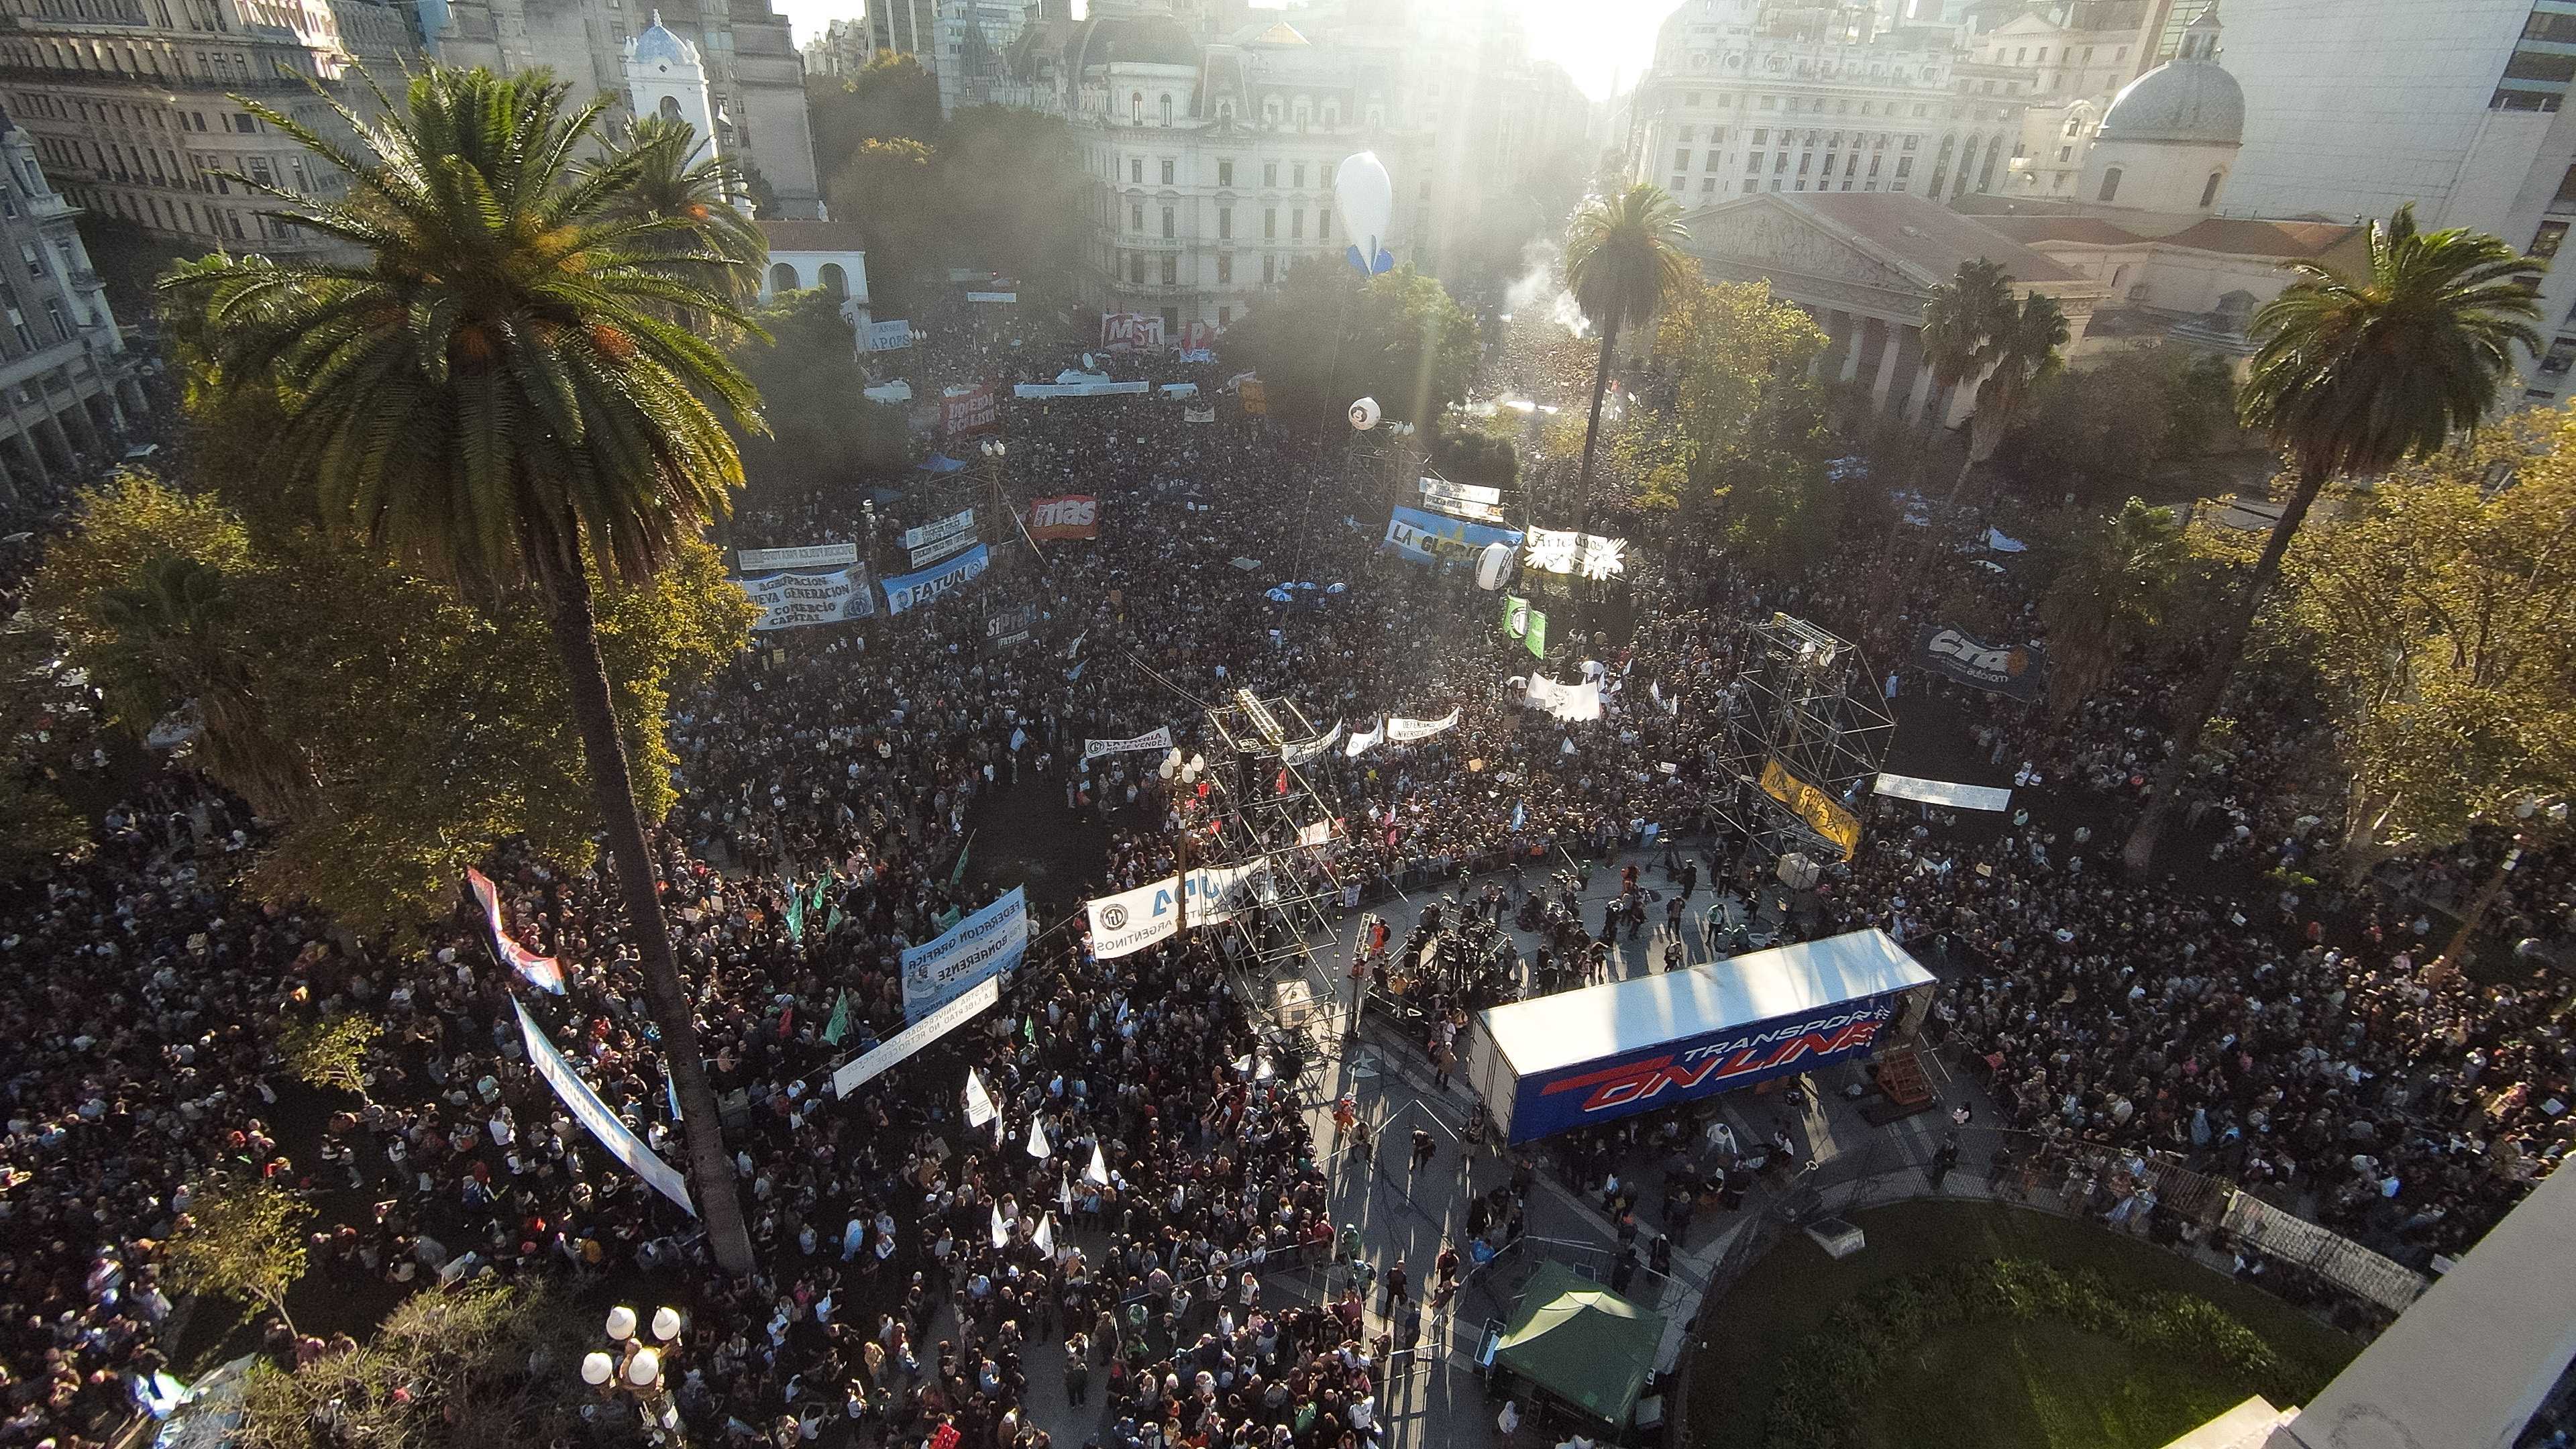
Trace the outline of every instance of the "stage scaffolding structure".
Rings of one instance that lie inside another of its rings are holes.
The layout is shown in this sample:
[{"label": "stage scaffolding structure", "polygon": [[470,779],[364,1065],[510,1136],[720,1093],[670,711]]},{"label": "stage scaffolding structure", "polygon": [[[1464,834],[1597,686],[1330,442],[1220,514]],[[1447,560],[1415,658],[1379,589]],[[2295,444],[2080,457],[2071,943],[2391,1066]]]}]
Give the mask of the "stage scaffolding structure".
[{"label": "stage scaffolding structure", "polygon": [[1206,818],[1193,853],[1197,865],[1224,867],[1269,858],[1270,867],[1246,883],[1260,909],[1238,912],[1229,924],[1241,937],[1249,968],[1270,982],[1292,967],[1302,976],[1310,952],[1328,961],[1339,938],[1335,918],[1343,888],[1330,859],[1343,814],[1316,770],[1334,748],[1293,701],[1240,689],[1224,702],[1207,708]]},{"label": "stage scaffolding structure", "polygon": [[1896,725],[1873,673],[1856,646],[1802,619],[1776,612],[1742,625],[1737,676],[1729,688],[1726,723],[1716,744],[1720,767],[1732,779],[1732,788],[1719,794],[1720,817],[1775,861],[1796,852],[1821,865],[1845,858],[1857,842],[1863,793],[1884,766]]}]

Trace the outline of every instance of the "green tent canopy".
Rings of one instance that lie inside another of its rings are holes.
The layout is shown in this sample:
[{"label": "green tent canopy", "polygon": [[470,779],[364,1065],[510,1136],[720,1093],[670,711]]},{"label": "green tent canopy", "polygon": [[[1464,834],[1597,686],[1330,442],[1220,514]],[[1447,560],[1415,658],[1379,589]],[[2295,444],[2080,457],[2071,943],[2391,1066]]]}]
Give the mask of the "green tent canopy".
[{"label": "green tent canopy", "polygon": [[1666,1328],[1665,1316],[1640,1307],[1558,1263],[1547,1262],[1532,1277],[1494,1352],[1494,1363],[1614,1427],[1624,1427],[1659,1352]]}]

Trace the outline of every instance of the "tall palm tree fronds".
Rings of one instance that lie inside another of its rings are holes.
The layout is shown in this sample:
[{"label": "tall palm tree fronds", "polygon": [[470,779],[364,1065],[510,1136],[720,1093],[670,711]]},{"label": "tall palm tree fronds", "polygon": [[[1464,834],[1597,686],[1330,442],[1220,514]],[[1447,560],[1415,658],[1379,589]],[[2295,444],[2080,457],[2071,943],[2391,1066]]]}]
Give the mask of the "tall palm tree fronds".
[{"label": "tall palm tree fronds", "polygon": [[1564,258],[1565,281],[1583,315],[1601,332],[1600,347],[1578,480],[1578,513],[1587,523],[1592,472],[1600,416],[1617,339],[1623,328],[1643,324],[1694,278],[1692,262],[1679,248],[1689,239],[1676,202],[1660,187],[1639,181],[1614,195],[1588,197],[1569,222]]}]

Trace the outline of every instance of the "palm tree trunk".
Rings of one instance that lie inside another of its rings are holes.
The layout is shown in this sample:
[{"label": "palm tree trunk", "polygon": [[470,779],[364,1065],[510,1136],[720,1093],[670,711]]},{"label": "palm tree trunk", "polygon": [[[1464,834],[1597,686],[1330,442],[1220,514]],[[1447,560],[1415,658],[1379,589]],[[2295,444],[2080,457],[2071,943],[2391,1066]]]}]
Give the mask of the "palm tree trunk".
[{"label": "palm tree trunk", "polygon": [[1617,319],[1613,319],[1604,326],[1592,392],[1586,433],[1577,482],[1578,492],[1575,511],[1577,531],[1588,531],[1591,482],[1598,429],[1618,333]]},{"label": "palm tree trunk", "polygon": [[588,573],[575,566],[556,579],[550,620],[608,849],[641,962],[647,1000],[681,1109],[688,1181],[719,1265],[729,1274],[748,1276],[756,1270],[731,1160],[723,1142],[718,1104],[706,1075],[688,990],[680,975],[659,900],[657,877],[633,796],[628,757],[613,714],[610,687],[597,640]]},{"label": "palm tree trunk", "polygon": [[2224,633],[2178,717],[2172,752],[2159,770],[2145,811],[2122,850],[2123,867],[2133,879],[2145,876],[2179,788],[2184,771],[2241,658],[2261,603],[2277,576],[2287,549],[2327,479],[2322,472],[2304,473],[2270,535],[2254,571],[2228,617]]}]

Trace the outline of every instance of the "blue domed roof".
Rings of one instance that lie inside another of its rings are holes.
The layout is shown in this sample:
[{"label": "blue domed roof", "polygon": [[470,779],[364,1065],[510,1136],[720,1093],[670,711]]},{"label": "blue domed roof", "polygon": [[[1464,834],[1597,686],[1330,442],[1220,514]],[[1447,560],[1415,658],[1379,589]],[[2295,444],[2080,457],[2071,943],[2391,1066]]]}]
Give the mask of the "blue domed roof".
[{"label": "blue domed roof", "polygon": [[629,58],[638,63],[696,65],[700,62],[696,48],[663,26],[658,9],[653,12],[651,25],[633,40]]}]

